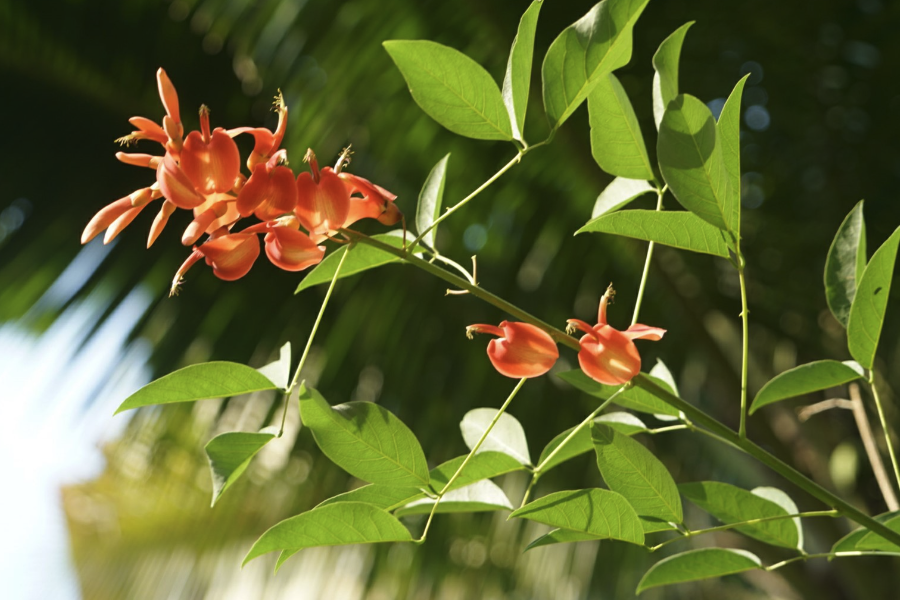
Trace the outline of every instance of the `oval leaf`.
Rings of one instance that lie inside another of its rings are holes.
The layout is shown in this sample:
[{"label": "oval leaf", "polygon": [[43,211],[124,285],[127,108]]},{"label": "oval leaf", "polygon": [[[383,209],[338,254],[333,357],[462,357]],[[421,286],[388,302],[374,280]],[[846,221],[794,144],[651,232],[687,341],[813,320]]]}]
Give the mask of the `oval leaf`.
[{"label": "oval leaf", "polygon": [[[323,259],[301,282],[295,291],[297,293],[316,285],[330,283],[344,252],[350,252],[341,269],[338,279],[347,277],[390,263],[401,262],[401,259],[393,255],[368,245],[359,243],[352,246],[338,249]],[[390,234],[379,234],[371,237],[381,242],[399,248],[403,248],[403,241],[402,237]],[[407,245],[412,240],[407,239]]]},{"label": "oval leaf", "polygon": [[[638,387],[632,387],[616,397],[613,402],[624,408],[655,415],[660,414],[675,417],[679,417],[680,412],[662,400],[653,395],[649,392]],[[556,374],[559,378],[578,389],[595,397],[605,400],[618,390],[620,386],[608,386],[595,381],[583,373],[580,369],[562,372]],[[665,389],[671,391],[667,383],[652,376],[645,376]]]},{"label": "oval leaf", "polygon": [[[796,507],[791,513],[781,505],[757,494],[725,483],[707,481],[679,485],[678,489],[691,502],[725,524],[796,514]],[[735,530],[766,543],[778,546],[797,549],[801,547],[802,539],[798,522],[790,518],[786,518],[737,527]]]},{"label": "oval leaf", "polygon": [[351,402],[333,407],[314,389],[301,385],[299,397],[301,417],[304,425],[310,429],[316,442],[325,455],[350,474],[367,482],[399,486],[422,487],[427,486],[429,477],[426,460],[420,444],[408,427],[387,409],[370,402]]},{"label": "oval leaf", "polygon": [[[482,480],[461,488],[455,489],[445,494],[434,513],[483,512],[501,510],[513,510],[513,506],[503,491],[495,484],[488,480]],[[436,500],[429,498],[424,498],[415,501],[399,509],[395,513],[397,517],[418,514],[430,514]]]},{"label": "oval leaf", "polygon": [[512,140],[510,120],[499,87],[486,70],[470,58],[457,50],[431,41],[421,40],[395,40],[382,43],[403,75],[414,99],[424,112],[452,132],[471,138],[490,140]]},{"label": "oval leaf", "polygon": [[[479,449],[479,452],[495,451],[507,454],[524,465],[530,465],[530,455],[524,431],[520,423],[508,413],[504,413],[500,418]],[[497,413],[497,409],[489,408],[478,408],[470,411],[466,414],[460,424],[461,431],[466,444],[471,450],[475,446]]]},{"label": "oval leaf", "polygon": [[[572,427],[554,437],[547,445],[542,452],[538,463],[543,473],[561,463],[574,457],[588,452],[594,449],[589,428],[581,428],[547,464],[543,463],[563,441],[567,438],[576,427]],[[626,435],[631,435],[648,430],[646,426],[635,416],[629,413],[622,412],[606,413],[596,418],[593,422],[605,424]]]},{"label": "oval leaf", "polygon": [[862,200],[850,212],[841,224],[829,249],[826,261],[824,279],[826,298],[830,311],[846,329],[852,303],[856,293],[857,283],[861,278],[866,266],[866,248],[865,225]]},{"label": "oval leaf", "polygon": [[221,495],[243,474],[253,457],[270,441],[276,437],[277,429],[272,427],[273,431],[249,432],[231,432],[220,434],[209,441],[205,447],[210,467],[213,486],[213,492],[211,505],[214,505]]},{"label": "oval leaf", "polygon": [[900,226],[894,232],[875,253],[866,267],[860,280],[851,307],[847,327],[849,352],[866,369],[872,369],[884,320],[900,236]]},{"label": "oval leaf", "polygon": [[118,407],[115,414],[131,409],[152,405],[167,404],[233,396],[258,391],[279,389],[277,385],[253,368],[241,364],[230,362],[218,361],[193,365],[180,369],[146,385],[130,396]]},{"label": "oval leaf", "polygon": [[525,549],[526,552],[534,548],[548,545],[586,541],[598,541],[605,538],[585,533],[563,529],[554,529],[532,541]]},{"label": "oval leaf", "polygon": [[280,522],[268,529],[254,544],[243,561],[244,565],[254,558],[276,550],[291,551],[289,555],[301,549],[310,547],[385,542],[397,542],[412,541],[409,531],[393,516],[378,507],[359,502],[341,502],[317,508]]},{"label": "oval leaf", "polygon": [[[866,528],[861,527],[848,534],[839,540],[831,549],[831,553],[859,551],[858,543],[871,532]],[[880,523],[884,523],[893,522],[900,526],[900,510],[891,512],[876,516],[875,520]],[[885,539],[878,537],[887,543]]]},{"label": "oval leaf", "polygon": [[820,360],[793,368],[778,375],[765,384],[753,400],[750,409],[751,415],[760,407],[786,399],[844,384],[862,377],[862,373],[843,363],[832,360]]},{"label": "oval leaf", "polygon": [[420,489],[415,487],[398,487],[380,484],[369,484],[327,499],[321,502],[316,508],[339,502],[361,502],[372,505],[385,510],[391,510],[424,496]]},{"label": "oval leaf", "polygon": [[421,232],[428,231],[423,238],[424,243],[428,246],[433,248],[437,228],[427,231],[440,215],[446,178],[446,172],[450,154],[448,153],[433,167],[427,178],[419,195],[415,222],[417,231],[421,234]]},{"label": "oval leaf", "polygon": [[290,381],[291,351],[291,345],[289,341],[280,348],[279,359],[256,370],[261,374],[277,385],[281,389],[286,390]]},{"label": "oval leaf", "polygon": [[[479,480],[490,479],[506,473],[524,469],[523,465],[516,459],[506,453],[491,451],[478,453],[474,455],[451,486],[451,490],[463,487]],[[440,492],[453,476],[468,456],[467,455],[454,458],[432,469],[430,473],[431,481],[431,488],[436,492]]]},{"label": "oval leaf", "polygon": [[599,78],[588,98],[588,106],[592,155],[599,166],[606,172],[615,176],[641,180],[651,180],[655,178],[637,118],[630,100],[618,79],[611,73]]},{"label": "oval leaf", "polygon": [[514,511],[510,516],[528,519],[548,525],[595,536],[599,539],[616,539],[636,544],[644,544],[644,535],[638,516],[628,502],[620,494],[607,490],[594,488],[578,490],[557,492],[536,500]]},{"label": "oval leaf", "polygon": [[542,66],[543,94],[545,108],[553,129],[558,128],[586,98],[601,77],[630,62],[632,51],[632,29],[649,0],[603,0],[594,6],[587,14],[564,30],[553,42],[547,52]]},{"label": "oval leaf", "polygon": [[635,199],[646,193],[655,192],[655,188],[646,181],[616,177],[600,194],[595,202],[592,212],[592,219],[617,210],[625,206]]},{"label": "oval leaf", "polygon": [[662,244],[676,248],[728,258],[728,247],[721,231],[690,212],[677,211],[627,210],[604,215],[590,221],[575,233],[594,232],[609,233]]},{"label": "oval leaf", "polygon": [[525,120],[530,84],[533,57],[534,41],[539,12],[542,5],[542,0],[534,0],[520,19],[516,37],[512,44],[502,88],[502,97],[510,118],[514,139],[523,140]]},{"label": "oval leaf", "polygon": [[655,71],[652,90],[654,119],[658,130],[666,107],[679,93],[679,65],[682,46],[687,30],[695,23],[691,21],[683,25],[674,32],[662,42],[651,60]]},{"label": "oval leaf", "polygon": [[762,564],[759,558],[753,554],[744,550],[720,548],[705,548],[685,552],[663,559],[648,570],[638,584],[637,593],[655,587],[719,577],[761,568]]},{"label": "oval leaf", "polygon": [[740,143],[740,125],[742,93],[746,82],[750,75],[746,74],[736,85],[723,107],[716,125],[716,133],[721,145],[722,158],[727,176],[726,196],[724,207],[726,222],[729,230],[739,237],[740,228],[741,192]]},{"label": "oval leaf", "polygon": [[610,490],[617,492],[629,501],[638,515],[652,517],[668,522],[681,523],[683,518],[681,501],[676,484],[662,463],[648,450],[638,442],[604,425],[592,424],[592,438],[597,456],[598,467]]}]

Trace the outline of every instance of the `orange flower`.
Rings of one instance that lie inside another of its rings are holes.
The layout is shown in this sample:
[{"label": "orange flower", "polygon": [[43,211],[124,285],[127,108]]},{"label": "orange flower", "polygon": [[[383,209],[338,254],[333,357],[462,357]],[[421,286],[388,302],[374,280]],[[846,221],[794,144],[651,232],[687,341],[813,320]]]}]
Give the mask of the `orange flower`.
[{"label": "orange flower", "polygon": [[284,151],[280,151],[267,162],[256,164],[250,177],[238,193],[236,206],[242,218],[254,213],[261,221],[268,221],[293,211],[296,207],[298,196],[297,186],[290,168],[277,164],[285,159]]},{"label": "orange flower", "polygon": [[557,347],[551,336],[543,330],[529,323],[502,321],[499,326],[480,324],[471,325],[466,328],[466,334],[471,339],[473,333],[487,333],[499,337],[488,343],[487,354],[494,367],[503,375],[513,378],[535,377],[545,374],[555,363],[559,356]]},{"label": "orange flower", "polygon": [[249,170],[253,172],[258,164],[267,162],[278,151],[286,130],[288,109],[279,90],[274,102],[274,111],[278,113],[279,117],[277,126],[274,132],[265,128],[243,127],[228,130],[228,134],[232,137],[245,133],[251,134],[254,138],[255,142],[254,148],[251,152],[246,163]]},{"label": "orange flower", "polygon": [[[343,226],[347,219],[350,203],[350,193],[336,172],[330,166],[319,170],[315,154],[309,149],[304,159],[310,166],[310,172],[301,172],[296,181],[298,196],[295,214],[305,229],[314,235],[325,235]],[[338,169],[343,162],[339,158]]]},{"label": "orange flower", "polygon": [[586,334],[580,339],[579,363],[583,371],[594,380],[607,385],[617,385],[626,383],[640,372],[641,359],[633,340],[638,339],[660,340],[667,330],[639,324],[632,325],[626,331],[620,331],[607,324],[606,314],[609,301],[615,294],[611,284],[601,299],[598,314],[598,323],[593,327],[583,321],[576,319],[568,320],[567,332],[571,334],[578,329]]},{"label": "orange flower", "polygon": [[201,131],[191,131],[184,142],[180,155],[180,166],[186,176],[192,183],[197,192],[206,195],[231,191],[240,170],[240,156],[236,143],[224,129],[218,127],[210,133],[209,109],[203,104],[200,109],[200,117]]},{"label": "orange flower", "polygon": [[[394,225],[404,217],[394,203],[396,195],[364,178],[347,173],[340,173],[339,177],[343,180],[348,191],[351,195],[348,216],[343,226],[348,226],[363,218],[373,218],[385,225]],[[356,192],[362,196],[353,196]]]}]

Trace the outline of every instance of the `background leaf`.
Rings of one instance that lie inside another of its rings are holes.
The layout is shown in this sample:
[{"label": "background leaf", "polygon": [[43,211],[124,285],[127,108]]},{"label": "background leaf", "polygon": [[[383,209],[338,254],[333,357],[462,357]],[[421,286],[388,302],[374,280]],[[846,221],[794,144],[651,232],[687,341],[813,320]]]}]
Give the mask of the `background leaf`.
[{"label": "background leaf", "polygon": [[625,206],[635,199],[646,193],[657,191],[648,181],[616,177],[600,194],[595,202],[592,212],[592,219],[617,210]]},{"label": "background leaf", "polygon": [[603,215],[590,221],[575,233],[594,232],[609,233],[662,244],[680,249],[728,258],[728,248],[724,240],[721,230],[711,225],[693,213],[680,211],[627,210]]},{"label": "background leaf", "polygon": [[517,33],[511,48],[501,92],[503,100],[510,118],[513,137],[521,141],[524,137],[524,128],[529,92],[533,59],[534,41],[539,14],[542,4],[542,0],[534,0],[521,18],[518,26]]},{"label": "background leaf", "polygon": [[[523,469],[523,464],[508,454],[502,452],[488,451],[475,454],[454,482],[450,489],[460,488],[480,480],[489,479],[507,473]],[[432,469],[430,473],[431,481],[430,485],[435,492],[439,492],[456,472],[459,466],[465,461],[467,454],[450,460]]]},{"label": "background leaf", "polygon": [[716,126],[717,137],[721,147],[722,157],[727,177],[726,196],[724,205],[725,219],[729,230],[739,237],[741,226],[741,201],[740,130],[741,106],[742,95],[745,84],[751,74],[747,74],[738,82],[726,101],[719,116]]},{"label": "background leaf", "polygon": [[535,500],[513,512],[510,516],[528,519],[549,525],[602,538],[616,539],[636,544],[644,544],[644,534],[636,513],[629,503],[617,492],[594,488],[580,490],[556,492]]},{"label": "background leaf", "polygon": [[619,81],[614,74],[610,73],[599,78],[588,97],[588,106],[592,155],[599,166],[606,172],[615,176],[641,180],[651,180],[655,179],[639,124],[629,97]]},{"label": "background leaf", "polygon": [[856,293],[857,285],[866,267],[866,232],[862,199],[843,220],[828,251],[825,268],[824,279],[826,299],[830,310],[837,320],[846,328],[852,303]]},{"label": "background leaf", "polygon": [[604,425],[592,424],[592,438],[597,456],[598,467],[610,490],[617,492],[629,501],[638,515],[653,517],[669,522],[681,523],[683,518],[681,501],[676,484],[663,464],[648,450],[638,442]]},{"label": "background leaf", "polygon": [[[481,446],[478,452],[498,451],[509,455],[524,465],[530,465],[530,455],[524,430],[519,422],[507,412],[502,415]],[[489,408],[478,408],[467,412],[459,425],[465,442],[470,449],[474,447],[497,413],[497,409]]]},{"label": "background leaf", "polygon": [[[428,229],[441,213],[443,196],[445,187],[447,165],[450,157],[449,152],[432,168],[419,194],[415,222],[417,230],[420,234]],[[423,242],[433,249],[437,228],[428,232],[423,238]]]},{"label": "background leaf", "polygon": [[[679,411],[660,399],[641,388],[635,386],[618,395],[613,402],[621,407],[645,413],[666,415],[675,417],[679,417]],[[605,400],[618,390],[620,386],[608,386],[595,381],[578,369],[557,373],[556,376],[578,389],[595,397]],[[665,389],[669,389],[668,383],[648,375],[653,381]]]},{"label": "background leaf", "polygon": [[[313,286],[325,283],[330,283],[343,253],[349,251],[350,253],[341,269],[338,279],[342,279],[389,263],[402,262],[399,258],[376,248],[363,244],[356,244],[350,248],[339,248],[327,256],[311,271],[306,275],[297,288],[295,294]],[[387,234],[378,234],[371,237],[381,242],[399,248],[403,247],[403,238],[389,233]],[[412,241],[408,236],[407,245]]]},{"label": "background leaf", "polygon": [[866,369],[872,369],[884,320],[891,287],[893,273],[900,236],[900,226],[893,233],[875,253],[869,262],[858,284],[856,293],[851,306],[847,327],[849,352]]},{"label": "background leaf", "polygon": [[278,428],[266,428],[273,431],[247,432],[229,432],[221,434],[213,438],[206,444],[205,449],[209,462],[213,485],[211,506],[214,505],[221,495],[243,474],[253,457],[270,441],[276,437]]},{"label": "background leaf", "polygon": [[[542,473],[563,462],[581,454],[589,452],[594,448],[589,427],[584,427],[553,457],[553,459],[542,467]],[[646,426],[635,416],[629,413],[622,412],[606,413],[596,418],[593,422],[605,424],[626,435],[631,435],[648,430]],[[538,464],[543,464],[544,460],[564,441],[576,427],[572,427],[560,433],[551,440],[542,451]]]},{"label": "background leaf", "polygon": [[327,499],[321,502],[316,508],[339,502],[361,502],[372,505],[385,510],[391,510],[424,496],[420,489],[415,487],[402,487],[380,484],[368,484],[353,490],[349,491]]},{"label": "background leaf", "polygon": [[417,439],[405,424],[388,410],[371,402],[352,402],[331,407],[317,390],[302,385],[299,396],[301,417],[305,426],[309,428],[322,452],[336,464],[352,475],[367,482],[402,486],[427,487],[429,477],[425,456]]},{"label": "background leaf", "polygon": [[281,389],[286,390],[290,381],[291,353],[291,342],[287,342],[280,348],[279,359],[258,369],[258,372],[271,381]]},{"label": "background leaf", "polygon": [[704,548],[689,551],[665,558],[650,568],[641,580],[637,589],[638,594],[650,588],[723,576],[761,568],[761,562],[757,556],[744,550],[721,548]]},{"label": "background leaf", "polygon": [[652,62],[654,69],[654,75],[652,89],[654,119],[657,129],[659,129],[666,107],[679,93],[679,68],[680,56],[684,38],[689,28],[693,25],[695,21],[690,21],[680,27],[662,42],[652,58]]},{"label": "background leaf", "polygon": [[[494,483],[489,480],[481,480],[466,486],[454,489],[446,494],[437,507],[435,513],[481,512],[503,510],[513,510],[513,506],[503,491]],[[430,513],[436,500],[427,497],[415,501],[397,510],[395,514],[399,517],[410,515]]]},{"label": "background leaf", "polygon": [[509,117],[497,84],[484,68],[467,56],[455,49],[428,40],[395,40],[382,43],[405,78],[413,98],[423,111],[452,132],[471,138],[489,140],[512,140],[512,132]]},{"label": "background leaf", "polygon": [[131,409],[145,406],[195,401],[205,399],[228,397],[258,391],[279,389],[277,385],[253,368],[237,363],[218,361],[188,366],[164,376],[144,386],[130,396],[118,407],[115,414]]},{"label": "background leaf", "polygon": [[862,377],[862,372],[846,364],[833,360],[820,360],[793,368],[778,375],[765,384],[757,394],[752,403],[750,409],[750,415],[761,407],[775,402],[844,384]]}]

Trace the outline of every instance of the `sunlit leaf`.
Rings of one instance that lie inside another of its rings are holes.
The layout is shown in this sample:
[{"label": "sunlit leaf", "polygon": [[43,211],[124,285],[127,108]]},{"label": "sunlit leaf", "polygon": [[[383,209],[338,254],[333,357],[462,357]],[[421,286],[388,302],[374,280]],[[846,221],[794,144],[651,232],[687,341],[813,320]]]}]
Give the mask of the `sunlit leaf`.
[{"label": "sunlit leaf", "polygon": [[513,512],[509,517],[519,517],[577,532],[589,534],[601,539],[616,539],[636,544],[644,544],[644,533],[637,515],[629,503],[617,492],[594,488],[580,490],[556,492],[535,500]]},{"label": "sunlit leaf", "polygon": [[691,21],[681,26],[661,43],[652,59],[654,70],[654,75],[652,91],[654,119],[657,129],[659,129],[665,109],[669,102],[679,94],[679,68],[680,56],[684,38],[688,30],[695,22]]},{"label": "sunlit leaf", "polygon": [[195,401],[205,399],[228,397],[258,391],[279,389],[277,385],[253,368],[237,363],[218,361],[188,366],[160,378],[146,385],[127,398],[118,408],[115,414],[131,409],[145,406]]},{"label": "sunlit leaf", "polygon": [[391,510],[424,496],[420,489],[415,487],[399,487],[381,484],[369,484],[322,501],[316,508],[339,502],[361,502],[373,505],[386,510]]},{"label": "sunlit leaf", "polygon": [[242,563],[244,564],[257,557],[272,551],[295,551],[310,547],[383,542],[400,542],[412,540],[410,533],[394,516],[375,506],[360,502],[339,502],[317,508],[277,523],[265,532],[253,545]]},{"label": "sunlit leaf", "polygon": [[845,363],[832,360],[820,360],[793,368],[778,375],[765,384],[755,397],[750,408],[751,415],[761,407],[776,402],[844,384],[857,379],[863,376],[861,367],[856,369]]},{"label": "sunlit leaf", "polygon": [[[616,396],[613,402],[621,407],[645,413],[667,415],[677,417],[681,413],[663,400],[640,388],[635,386]],[[608,386],[595,381],[585,374],[579,369],[562,372],[555,374],[561,379],[578,389],[595,397],[606,400],[622,386]],[[663,381],[648,375],[655,383],[670,391],[668,384]]]},{"label": "sunlit leaf", "polygon": [[862,200],[849,213],[840,226],[830,247],[826,261],[824,279],[826,299],[830,310],[837,320],[846,328],[852,303],[856,293],[857,285],[867,265],[865,225]]},{"label": "sunlit leaf", "polygon": [[539,12],[542,5],[542,0],[534,0],[520,19],[516,37],[513,42],[502,87],[502,97],[510,118],[513,136],[516,140],[523,140],[526,111],[529,93],[533,59],[534,41]]},{"label": "sunlit leaf", "polygon": [[741,205],[740,130],[741,104],[743,89],[746,82],[750,75],[746,74],[736,85],[723,107],[716,125],[717,136],[720,142],[723,161],[727,175],[726,197],[724,207],[725,219],[729,229],[738,237],[740,233]]},{"label": "sunlit leaf", "polygon": [[[344,252],[350,252],[339,273],[339,279],[355,275],[361,272],[391,263],[400,262],[398,257],[366,244],[358,243],[349,248],[340,248],[325,257],[301,282],[295,291],[297,293],[316,285],[330,283]],[[370,237],[381,242],[399,248],[403,248],[403,238],[390,234],[379,234]],[[408,237],[406,241],[407,245],[413,240]]]},{"label": "sunlit leaf", "polygon": [[709,579],[761,568],[762,564],[759,558],[753,554],[744,550],[721,548],[705,548],[684,552],[664,559],[652,566],[645,574],[639,583],[637,590],[638,594],[650,588],[705,579]]},{"label": "sunlit leaf", "polygon": [[851,306],[847,327],[849,352],[864,368],[872,369],[883,326],[900,236],[900,226],[894,232],[874,254],[865,269],[858,283],[856,293]]},{"label": "sunlit leaf", "polygon": [[414,99],[423,111],[452,132],[471,138],[490,140],[512,140],[512,133],[510,121],[499,87],[487,71],[472,59],[457,50],[431,41],[421,40],[394,40],[382,42],[385,48],[403,75]]},{"label": "sunlit leaf", "polygon": [[593,219],[620,209],[642,195],[656,190],[648,181],[629,179],[617,176],[600,194],[594,204],[591,217]]},{"label": "sunlit leaf", "polygon": [[304,425],[310,429],[316,442],[325,455],[350,474],[367,482],[406,487],[426,487],[429,480],[427,464],[422,448],[414,435],[402,421],[385,408],[370,402],[352,402],[331,407],[317,390],[302,385],[299,396],[301,417]]},{"label": "sunlit leaf", "polygon": [[278,431],[275,427],[258,432],[229,432],[218,435],[209,441],[205,447],[210,467],[213,485],[212,500],[213,506],[221,496],[244,472],[254,456],[270,441],[275,438]]},{"label": "sunlit leaf", "polygon": [[645,534],[653,533],[663,531],[672,531],[676,530],[676,527],[670,523],[656,518],[639,515],[642,528]]},{"label": "sunlit leaf", "polygon": [[564,543],[568,543],[586,541],[598,541],[606,538],[585,533],[563,529],[554,529],[532,541],[525,549],[526,551],[543,546]]},{"label": "sunlit leaf", "polygon": [[[417,230],[420,234],[428,229],[441,214],[443,195],[445,186],[447,165],[450,157],[449,152],[433,167],[426,180],[419,195],[415,222]],[[424,243],[433,249],[436,232],[436,228],[429,231],[423,238]]]},{"label": "sunlit leaf", "polygon": [[279,359],[258,369],[259,373],[263,375],[282,389],[287,389],[290,379],[291,355],[291,345],[289,341],[280,348]]},{"label": "sunlit leaf", "polygon": [[[578,431],[549,462],[542,467],[543,473],[559,464],[574,457],[591,451],[593,447],[589,426]],[[626,435],[631,435],[648,430],[646,426],[635,416],[629,413],[622,412],[606,413],[596,418],[593,422],[605,424]],[[546,446],[541,454],[538,464],[542,464],[564,440],[566,440],[576,427],[572,427],[555,436]]]},{"label": "sunlit leaf", "polygon": [[[475,454],[454,482],[450,489],[456,489],[480,480],[489,479],[510,472],[524,469],[523,465],[515,458],[503,452],[488,451]],[[432,489],[436,492],[440,491],[454,475],[459,467],[465,460],[467,456],[461,456],[450,460],[432,469],[430,473]]]},{"label": "sunlit leaf", "polygon": [[[665,363],[658,357],[656,362],[649,372],[649,375],[665,383],[668,389],[676,396],[681,396],[676,382],[672,374]],[[653,414],[657,419],[665,421],[674,421],[684,419],[684,414],[679,412],[678,417],[667,414]]]},{"label": "sunlit leaf", "polygon": [[588,104],[592,155],[599,166],[606,172],[615,176],[641,180],[650,180],[655,179],[639,124],[629,97],[619,81],[614,74],[610,73],[599,78],[588,97]]},{"label": "sunlit leaf", "polygon": [[680,249],[728,258],[728,249],[721,230],[711,225],[691,212],[674,211],[628,210],[606,214],[591,220],[575,233],[595,232],[619,235],[647,241],[651,241]]},{"label": "sunlit leaf", "polygon": [[[524,465],[530,465],[530,455],[524,430],[519,422],[508,413],[504,412],[481,446],[479,452],[495,451],[507,454]],[[459,425],[465,442],[470,449],[474,448],[477,443],[486,430],[498,411],[492,408],[480,408],[469,411]]]},{"label": "sunlit leaf", "polygon": [[[454,489],[446,494],[436,508],[436,513],[482,512],[501,510],[513,510],[513,506],[503,491],[495,484],[489,480],[482,480],[460,488]],[[430,514],[436,500],[427,497],[412,502],[396,511],[396,517],[418,514]]]},{"label": "sunlit leaf", "polygon": [[592,424],[592,438],[597,456],[598,467],[610,490],[617,492],[627,499],[639,515],[652,517],[668,522],[682,523],[683,518],[681,500],[676,484],[663,464],[648,450],[640,443],[604,425]]}]

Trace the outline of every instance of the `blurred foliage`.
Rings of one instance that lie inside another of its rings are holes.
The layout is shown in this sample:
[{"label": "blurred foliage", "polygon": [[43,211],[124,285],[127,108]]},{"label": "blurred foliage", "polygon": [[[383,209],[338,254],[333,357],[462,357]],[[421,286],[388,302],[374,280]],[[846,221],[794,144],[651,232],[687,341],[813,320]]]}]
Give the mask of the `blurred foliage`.
[{"label": "blurred foliage", "polygon": [[[464,140],[442,129],[419,110],[380,44],[385,39],[432,39],[467,52],[500,80],[519,16],[528,2],[322,0],[57,0],[45,3],[0,0],[0,50],[6,135],[0,141],[5,167],[0,183],[0,321],[17,321],[40,333],[74,301],[100,290],[108,299],[97,324],[138,285],[156,298],[131,335],[152,342],[155,373],[211,358],[261,365],[288,339],[298,348],[306,338],[325,289],[291,295],[299,279],[262,261],[239,283],[220,282],[203,265],[190,272],[181,297],[166,299],[169,281],[186,254],[175,221],[150,251],[143,249],[150,213],[139,217],[96,270],[65,294],[33,307],[75,255],[81,228],[100,207],[150,181],[153,175],[115,162],[113,140],[129,131],[128,116],[161,117],[153,74],[163,65],[178,88],[187,128],[193,128],[193,106],[210,105],[214,126],[275,125],[270,100],[280,87],[291,110],[286,144],[295,167],[308,145],[327,163],[347,144],[354,144],[353,171],[399,194],[398,204],[411,218],[419,188],[435,161],[452,151],[446,197],[452,203],[479,185],[514,154],[505,144]],[[654,0],[636,26],[634,59],[618,73],[633,102],[650,147],[655,145],[650,93],[652,55],[661,40],[687,20],[696,19],[682,52],[681,89],[709,102],[726,97],[739,77],[751,71],[743,105],[759,107],[742,134],[744,227],[751,305],[751,394],[774,374],[811,359],[847,357],[841,328],[826,309],[821,280],[826,251],[842,217],[864,197],[870,249],[880,244],[900,221],[894,194],[900,174],[900,152],[895,135],[900,89],[892,71],[900,61],[900,41],[894,33],[900,5],[874,0],[824,0],[812,8],[787,1]],[[255,461],[247,477],[212,511],[202,444],[226,426],[250,430],[279,412],[274,399],[258,398],[138,413],[121,440],[106,449],[110,466],[100,479],[65,491],[75,557],[86,598],[164,596],[160,577],[191,565],[182,595],[216,597],[214,581],[238,569],[242,550],[268,526],[353,485],[320,455],[308,433],[300,430],[292,453]],[[434,465],[465,451],[455,423],[473,406],[498,406],[512,386],[485,361],[482,341],[468,343],[462,332],[470,322],[498,322],[505,316],[469,296],[444,297],[444,285],[411,267],[390,266],[339,283],[307,374],[330,401],[377,400],[411,425]],[[618,290],[612,324],[628,323],[646,245],[599,235],[570,236],[589,218],[593,201],[609,180],[591,158],[584,108],[568,121],[550,146],[535,152],[446,225],[438,235],[439,250],[463,263],[477,251],[481,284],[553,324],[594,315],[599,295],[611,280]],[[615,544],[581,544],[517,554],[539,532],[489,515],[441,517],[425,547],[349,550],[368,567],[357,575],[370,597],[629,597],[642,572],[659,557]],[[659,248],[640,320],[670,330],[664,342],[643,347],[645,366],[664,356],[685,396],[733,425],[737,420],[739,350],[737,276],[722,260]],[[665,597],[890,597],[899,582],[884,558],[795,565],[780,572],[666,590]],[[833,410],[801,425],[789,408],[774,405],[750,420],[749,434],[829,488],[833,449],[863,455],[850,412]],[[674,434],[649,441],[679,482],[716,478],[745,487],[784,484],[756,464],[695,437]],[[533,452],[590,410],[591,400],[546,376],[526,385],[510,411],[524,423]],[[592,2],[547,2],[539,23],[527,138],[538,142],[548,129],[540,115],[539,58],[560,30],[586,12]],[[899,414],[890,402],[900,382],[900,323],[889,313],[878,362],[894,424]],[[593,461],[583,456],[542,479],[537,493],[600,483]],[[873,513],[885,510],[867,464],[863,459],[855,478],[840,475],[842,491]],[[811,552],[831,543],[848,525],[828,520],[807,522]],[[338,561],[339,553],[296,556],[278,576],[303,572],[304,561]],[[756,542],[725,534],[718,542],[756,548]],[[509,477],[504,484],[515,501],[523,482]],[[819,506],[787,487],[803,511]],[[207,559],[216,549],[230,558],[218,566]]]}]

